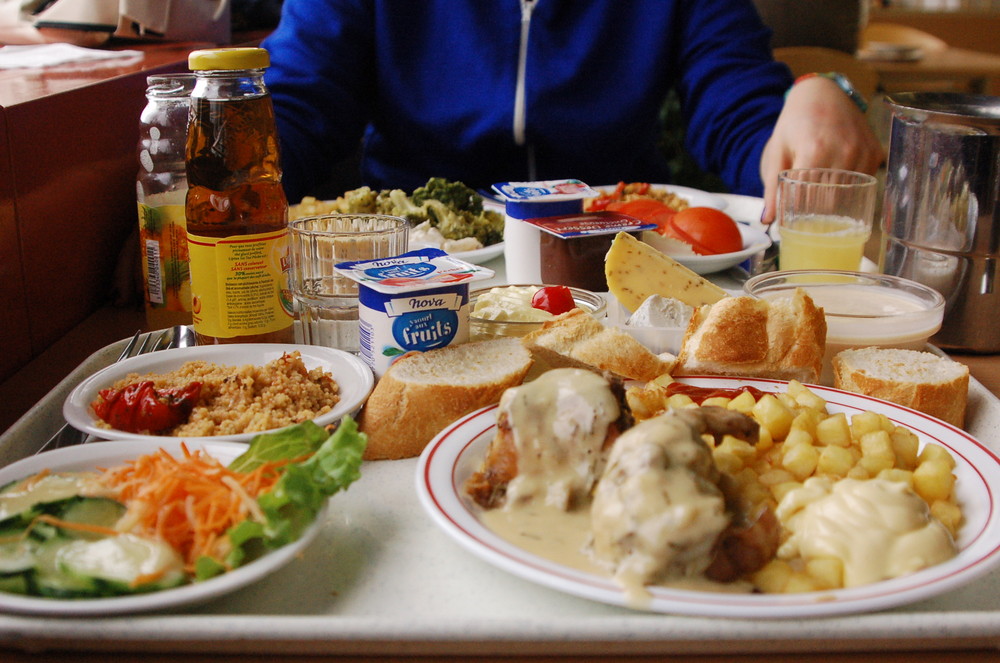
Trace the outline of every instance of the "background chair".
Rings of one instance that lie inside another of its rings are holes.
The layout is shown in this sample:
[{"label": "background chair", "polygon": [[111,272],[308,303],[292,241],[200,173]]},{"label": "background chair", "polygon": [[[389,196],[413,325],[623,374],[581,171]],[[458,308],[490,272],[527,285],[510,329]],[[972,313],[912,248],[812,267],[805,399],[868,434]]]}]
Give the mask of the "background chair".
[{"label": "background chair", "polygon": [[802,46],[777,48],[773,50],[774,58],[786,64],[795,77],[812,72],[839,72],[847,76],[861,94],[870,100],[878,90],[879,76],[870,64],[842,51],[821,47]]}]

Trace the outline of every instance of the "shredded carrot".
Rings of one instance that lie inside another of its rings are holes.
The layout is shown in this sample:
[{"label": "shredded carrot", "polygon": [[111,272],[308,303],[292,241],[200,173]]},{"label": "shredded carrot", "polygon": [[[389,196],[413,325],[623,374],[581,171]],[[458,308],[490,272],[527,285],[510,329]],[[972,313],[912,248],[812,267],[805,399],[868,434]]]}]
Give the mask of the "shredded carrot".
[{"label": "shredded carrot", "polygon": [[33,522],[43,522],[65,529],[73,530],[108,536],[115,536],[120,533],[113,529],[96,525],[66,521],[50,515],[43,514],[36,517]]},{"label": "shredded carrot", "polygon": [[248,519],[260,520],[263,516],[256,502],[256,497],[270,490],[281,475],[281,468],[292,461],[268,462],[247,473],[231,471],[210,456],[199,451],[192,452],[182,443],[183,458],[175,458],[163,450],[137,458],[119,467],[104,470],[103,481],[115,491],[116,498],[128,507],[122,523],[134,523],[133,533],[160,538],[179,552],[190,571],[197,559],[205,554],[220,560],[227,552],[228,540],[222,535],[232,526]]}]

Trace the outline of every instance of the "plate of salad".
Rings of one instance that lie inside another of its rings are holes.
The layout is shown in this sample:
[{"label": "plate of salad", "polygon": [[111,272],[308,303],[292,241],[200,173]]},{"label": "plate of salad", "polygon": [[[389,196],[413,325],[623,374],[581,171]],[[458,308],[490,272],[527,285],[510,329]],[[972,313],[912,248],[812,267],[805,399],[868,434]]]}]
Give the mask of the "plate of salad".
[{"label": "plate of salad", "polygon": [[258,435],[251,442],[162,440],[97,442],[45,452],[0,468],[0,611],[55,616],[90,616],[144,612],[203,602],[249,585],[287,564],[317,535],[329,498],[358,479],[366,439],[349,416],[332,433],[310,421],[275,432]]}]

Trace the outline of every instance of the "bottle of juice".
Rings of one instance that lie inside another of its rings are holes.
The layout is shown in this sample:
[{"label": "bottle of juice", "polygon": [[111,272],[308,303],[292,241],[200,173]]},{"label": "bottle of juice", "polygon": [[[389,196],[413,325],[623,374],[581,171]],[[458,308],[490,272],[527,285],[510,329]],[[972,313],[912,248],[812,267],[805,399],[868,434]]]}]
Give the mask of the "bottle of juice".
[{"label": "bottle of juice", "polygon": [[293,306],[286,279],[289,266],[287,218],[288,204],[282,187],[277,133],[271,98],[262,78],[269,61],[268,51],[258,48],[223,48],[194,51],[189,55],[189,66],[197,78],[191,97],[186,154],[187,183],[186,214],[191,275],[193,324],[199,344],[246,342],[293,342]]},{"label": "bottle of juice", "polygon": [[146,319],[150,330],[192,323],[191,298],[185,216],[185,200],[187,189],[185,162],[185,148],[190,95],[194,84],[193,74],[150,75],[147,79],[147,103],[140,116],[140,136],[137,153],[139,166],[136,183]]}]

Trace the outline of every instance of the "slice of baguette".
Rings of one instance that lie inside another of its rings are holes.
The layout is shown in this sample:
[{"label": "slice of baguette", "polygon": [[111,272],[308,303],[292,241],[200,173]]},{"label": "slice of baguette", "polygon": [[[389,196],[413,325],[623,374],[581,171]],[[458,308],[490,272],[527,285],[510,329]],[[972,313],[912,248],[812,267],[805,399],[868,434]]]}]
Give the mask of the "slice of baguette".
[{"label": "slice of baguette", "polygon": [[826,321],[823,312],[802,289],[797,289],[793,296],[766,300],[745,296],[725,298],[714,304],[699,307],[691,318],[683,339],[675,375],[714,375],[769,378],[816,383],[821,372],[826,340]]},{"label": "slice of baguette", "polygon": [[438,432],[465,414],[498,402],[502,393],[508,388],[521,384],[534,360],[517,338],[498,338],[484,341],[454,345],[421,353],[409,353],[396,360],[378,382],[359,416],[359,429],[369,437],[364,459],[397,459],[417,456]]},{"label": "slice of baguette", "polygon": [[918,410],[959,427],[963,426],[968,396],[969,370],[965,365],[929,352],[901,349],[869,347],[842,351],[833,357],[834,387],[882,399]]},{"label": "slice of baguette", "polygon": [[588,368],[592,370],[607,371],[621,378],[648,381],[671,371],[675,357],[667,353],[656,355],[630,335],[614,328],[604,326],[589,313],[577,308],[544,323],[541,328],[526,335],[522,341],[538,360],[552,368]]}]

